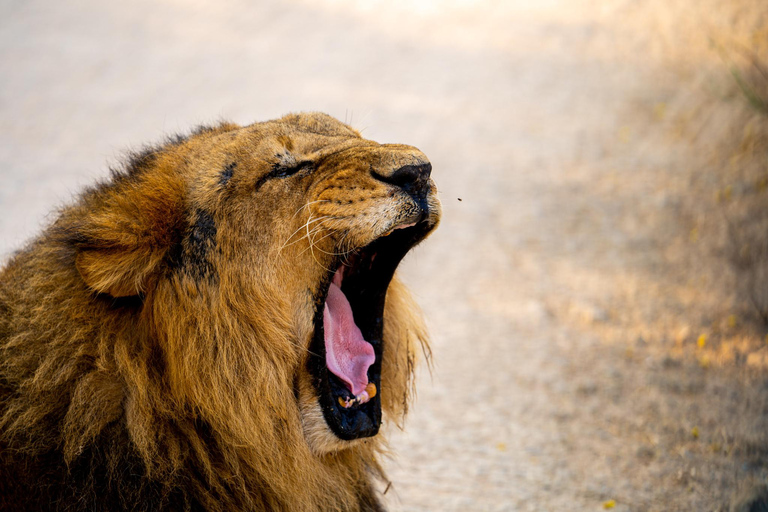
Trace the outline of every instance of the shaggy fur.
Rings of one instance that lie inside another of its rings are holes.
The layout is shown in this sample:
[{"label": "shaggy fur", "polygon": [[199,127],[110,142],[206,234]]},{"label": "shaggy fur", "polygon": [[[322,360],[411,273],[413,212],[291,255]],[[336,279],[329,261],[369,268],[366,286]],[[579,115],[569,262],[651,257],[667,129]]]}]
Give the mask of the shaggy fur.
[{"label": "shaggy fur", "polygon": [[[138,153],[108,181],[86,191],[74,205],[62,209],[55,223],[8,262],[0,275],[0,509],[17,511],[186,510],[230,511],[245,510],[381,510],[372,479],[383,476],[376,455],[384,448],[381,436],[348,442],[335,438],[324,423],[306,367],[307,350],[313,331],[314,298],[334,254],[359,248],[385,233],[409,207],[407,197],[371,174],[385,176],[404,165],[428,161],[416,148],[369,142],[347,126],[323,114],[302,114],[244,127],[225,123]],[[426,336],[419,314],[404,288],[394,279],[386,296],[381,398],[386,422],[398,422],[406,412],[416,352],[426,348]],[[436,226],[440,208],[430,184],[430,221]]]}]

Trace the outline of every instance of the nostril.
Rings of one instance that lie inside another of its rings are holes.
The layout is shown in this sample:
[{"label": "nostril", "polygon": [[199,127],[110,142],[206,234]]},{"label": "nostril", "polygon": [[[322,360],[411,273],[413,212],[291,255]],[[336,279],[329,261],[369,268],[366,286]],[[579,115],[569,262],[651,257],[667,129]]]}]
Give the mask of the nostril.
[{"label": "nostril", "polygon": [[373,171],[372,173],[375,178],[381,181],[395,185],[403,189],[409,193],[418,193],[424,190],[430,177],[432,167],[430,163],[416,165],[407,165],[399,168],[390,174],[386,175]]}]

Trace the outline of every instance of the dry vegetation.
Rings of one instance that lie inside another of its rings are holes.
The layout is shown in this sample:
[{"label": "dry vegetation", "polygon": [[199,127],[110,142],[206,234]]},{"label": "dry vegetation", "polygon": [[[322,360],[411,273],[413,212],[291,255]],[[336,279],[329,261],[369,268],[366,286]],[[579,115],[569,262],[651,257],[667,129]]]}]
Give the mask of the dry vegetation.
[{"label": "dry vegetation", "polygon": [[[661,404],[670,408],[661,417],[673,418],[677,409],[685,420],[665,422],[657,429],[659,444],[679,453],[683,460],[673,477],[681,488],[691,492],[691,503],[704,503],[713,510],[765,510],[768,506],[768,292],[768,4],[747,0],[728,2],[676,2],[662,5],[651,1],[638,8],[644,19],[652,19],[654,41],[644,40],[661,68],[670,70],[667,99],[640,102],[653,128],[646,139],[669,153],[669,194],[653,224],[660,230],[668,283],[661,286],[660,302],[673,305],[643,328],[651,347],[643,339],[637,352],[655,353],[657,363],[651,365],[645,377],[651,388],[662,392]],[[730,496],[718,495],[715,482],[731,491]],[[627,359],[634,358],[633,347],[627,348]],[[650,410],[647,417],[659,416],[657,411]]]},{"label": "dry vegetation", "polygon": [[710,32],[699,32],[707,35],[707,47],[698,69],[682,66],[681,86],[686,92],[677,94],[670,103],[674,113],[667,122],[665,136],[678,137],[687,142],[691,151],[686,153],[685,172],[687,193],[682,194],[678,210],[687,231],[687,244],[683,240],[681,270],[688,280],[696,280],[716,298],[707,314],[710,326],[700,322],[695,344],[701,365],[719,363],[735,367],[746,366],[755,368],[760,373],[768,368],[768,70],[768,7],[747,1],[733,2],[711,14],[713,18],[730,20],[730,29],[710,23],[703,24]]},{"label": "dry vegetation", "polygon": [[752,307],[750,317],[755,315],[764,328],[768,326],[768,70],[751,51],[745,65],[731,64],[731,72],[744,104],[734,116],[731,137],[725,137],[723,143],[723,156],[714,155],[716,165],[713,170],[719,187],[714,194],[716,209],[722,215],[721,244],[719,248],[734,274],[734,285],[739,301]]}]

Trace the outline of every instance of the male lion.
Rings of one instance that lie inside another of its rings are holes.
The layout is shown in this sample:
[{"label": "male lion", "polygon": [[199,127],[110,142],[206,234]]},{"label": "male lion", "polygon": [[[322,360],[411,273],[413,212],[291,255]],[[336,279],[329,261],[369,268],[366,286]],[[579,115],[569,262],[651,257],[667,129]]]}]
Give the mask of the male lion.
[{"label": "male lion", "polygon": [[108,181],[86,191],[74,205],[62,209],[54,224],[6,263],[0,278],[0,504],[1,510],[175,510],[239,511],[244,510],[382,510],[371,481],[382,473],[376,456],[383,446],[378,433],[383,415],[395,422],[404,414],[409,396],[415,351],[427,345],[425,331],[411,299],[393,275],[402,257],[436,227],[441,213],[427,158],[412,146],[373,143],[345,125],[323,114],[302,114],[244,127],[228,124],[207,128],[136,155]]}]

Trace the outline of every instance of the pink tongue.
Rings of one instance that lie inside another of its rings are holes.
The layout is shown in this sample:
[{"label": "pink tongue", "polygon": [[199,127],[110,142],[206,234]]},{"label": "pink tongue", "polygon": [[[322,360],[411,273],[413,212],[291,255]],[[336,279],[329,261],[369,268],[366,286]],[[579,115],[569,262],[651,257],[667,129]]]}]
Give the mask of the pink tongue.
[{"label": "pink tongue", "polygon": [[330,286],[324,310],[324,331],[326,355],[326,363],[329,370],[343,381],[354,395],[358,395],[364,391],[368,383],[367,370],[375,362],[375,355],[372,345],[364,340],[360,330],[355,323],[350,305],[346,297],[339,287],[342,277],[338,271]]}]

